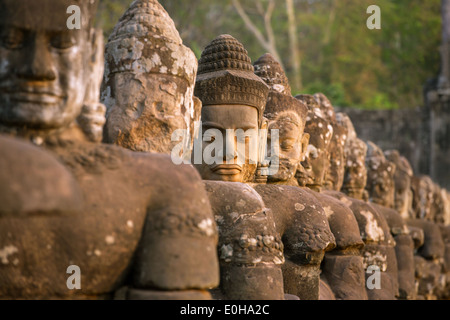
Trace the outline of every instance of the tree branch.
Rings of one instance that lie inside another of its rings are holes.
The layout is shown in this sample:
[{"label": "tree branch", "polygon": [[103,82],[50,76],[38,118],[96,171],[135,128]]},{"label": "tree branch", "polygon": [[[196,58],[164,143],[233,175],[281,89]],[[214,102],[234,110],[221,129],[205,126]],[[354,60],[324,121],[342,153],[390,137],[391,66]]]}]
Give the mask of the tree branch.
[{"label": "tree branch", "polygon": [[[268,8],[263,15],[265,28],[268,35],[268,39],[266,39],[262,33],[251,20],[247,14],[242,6],[241,2],[238,0],[232,0],[233,5],[243,20],[247,28],[252,32],[263,47],[266,50],[270,53],[282,64],[280,57],[276,48],[275,38],[271,24],[271,19],[273,12],[275,8],[275,4],[274,0],[270,0],[269,3]],[[262,9],[260,6],[259,2],[257,2],[257,7],[259,3],[258,12]]]}]

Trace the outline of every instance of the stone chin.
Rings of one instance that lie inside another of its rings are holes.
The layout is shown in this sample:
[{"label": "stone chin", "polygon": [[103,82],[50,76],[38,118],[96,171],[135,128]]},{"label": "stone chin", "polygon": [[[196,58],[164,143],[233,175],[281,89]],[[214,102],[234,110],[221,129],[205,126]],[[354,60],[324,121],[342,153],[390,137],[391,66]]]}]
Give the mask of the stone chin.
[{"label": "stone chin", "polygon": [[268,177],[268,182],[274,183],[277,182],[286,182],[290,180],[294,175],[293,171],[291,169],[280,166],[280,167],[277,173]]},{"label": "stone chin", "polygon": [[69,107],[65,106],[68,101],[64,98],[54,98],[51,103],[47,103],[31,101],[17,101],[12,100],[8,103],[4,103],[0,102],[2,105],[0,112],[0,123],[9,126],[17,127],[24,126],[34,129],[58,129],[67,126],[74,121],[81,112],[82,104],[82,98],[81,102]]}]

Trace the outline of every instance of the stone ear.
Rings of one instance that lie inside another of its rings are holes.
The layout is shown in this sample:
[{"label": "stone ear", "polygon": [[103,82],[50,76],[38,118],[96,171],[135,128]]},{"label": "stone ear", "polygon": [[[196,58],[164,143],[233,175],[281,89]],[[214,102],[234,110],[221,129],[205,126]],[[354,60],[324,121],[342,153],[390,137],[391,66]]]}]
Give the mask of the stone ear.
[{"label": "stone ear", "polygon": [[269,121],[266,117],[262,117],[259,133],[259,142],[258,157],[258,161],[259,163],[263,163],[265,162],[266,150],[267,146],[268,126]]},{"label": "stone ear", "polygon": [[301,161],[305,161],[306,153],[310,138],[310,134],[308,133],[304,133],[301,139],[301,146],[302,150],[301,155],[300,157]]}]

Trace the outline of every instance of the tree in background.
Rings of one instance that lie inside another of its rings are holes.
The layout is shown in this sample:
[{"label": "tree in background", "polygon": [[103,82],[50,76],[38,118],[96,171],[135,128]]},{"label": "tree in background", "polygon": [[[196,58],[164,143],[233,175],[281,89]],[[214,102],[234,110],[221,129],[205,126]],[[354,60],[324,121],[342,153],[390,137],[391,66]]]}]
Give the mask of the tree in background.
[{"label": "tree in background", "polygon": [[[295,0],[159,0],[174,20],[184,42],[199,57],[204,47],[219,34],[231,34],[244,44],[253,61],[266,52],[270,52],[281,61],[291,82],[293,94],[322,92],[330,98],[334,105],[378,109],[384,108],[415,107],[422,104],[422,87],[428,78],[438,76],[440,64],[439,47],[441,40],[441,29],[440,0]],[[107,37],[123,12],[130,4],[132,0],[101,0],[98,20]],[[377,4],[381,9],[381,30],[369,30],[366,26],[366,21],[369,16],[366,12],[367,6]]]}]

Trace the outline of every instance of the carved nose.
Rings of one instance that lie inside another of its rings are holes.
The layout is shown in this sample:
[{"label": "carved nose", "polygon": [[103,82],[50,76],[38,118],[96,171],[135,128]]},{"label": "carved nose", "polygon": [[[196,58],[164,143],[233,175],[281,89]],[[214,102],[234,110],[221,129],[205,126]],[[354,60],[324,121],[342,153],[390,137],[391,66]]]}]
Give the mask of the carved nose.
[{"label": "carved nose", "polygon": [[56,79],[56,72],[52,57],[47,44],[44,37],[36,36],[34,43],[29,46],[29,51],[25,53],[24,64],[20,67],[19,72],[19,77],[29,80],[52,81]]},{"label": "carved nose", "polygon": [[237,152],[236,147],[235,138],[234,134],[227,132],[224,140],[223,153],[223,160],[227,162],[234,160],[237,156]]}]

